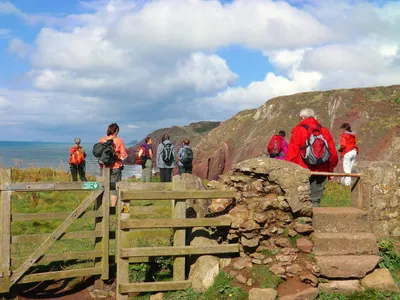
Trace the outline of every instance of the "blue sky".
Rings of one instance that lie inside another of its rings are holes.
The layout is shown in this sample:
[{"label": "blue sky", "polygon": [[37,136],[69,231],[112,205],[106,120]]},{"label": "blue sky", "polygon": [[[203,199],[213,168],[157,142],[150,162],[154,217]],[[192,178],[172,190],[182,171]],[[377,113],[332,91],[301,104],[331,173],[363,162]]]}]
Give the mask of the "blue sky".
[{"label": "blue sky", "polygon": [[140,139],[152,130],[173,125],[183,125],[202,120],[225,120],[241,110],[258,107],[273,97],[306,91],[393,84],[400,83],[400,1],[331,0],[317,1],[232,0],[220,2],[216,0],[149,0],[145,1],[117,0],[84,1],[24,0],[0,0],[0,124],[11,133],[4,139],[15,140],[71,141],[77,135],[94,142],[102,134],[109,123],[116,122],[121,126],[121,136],[127,140]]}]

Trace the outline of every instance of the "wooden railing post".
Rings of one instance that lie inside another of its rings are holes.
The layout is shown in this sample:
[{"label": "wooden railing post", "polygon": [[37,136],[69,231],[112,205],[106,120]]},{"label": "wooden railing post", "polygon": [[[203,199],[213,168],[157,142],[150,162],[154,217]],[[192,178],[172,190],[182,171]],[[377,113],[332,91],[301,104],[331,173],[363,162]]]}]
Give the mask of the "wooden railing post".
[{"label": "wooden railing post", "polygon": [[[11,191],[1,191],[0,204],[0,236],[1,240],[0,253],[0,293],[4,293],[9,291],[10,285],[10,253],[11,239],[10,235],[11,231]],[[0,185],[11,184],[11,169],[0,169]]]},{"label": "wooden railing post", "polygon": [[[185,257],[184,256],[180,257],[174,257],[173,270],[173,281],[181,281],[185,280]],[[186,218],[186,200],[172,200],[173,206],[173,218],[178,219],[182,219]],[[180,229],[175,229],[174,233],[174,237],[173,246],[185,246],[186,242],[185,239],[186,235],[186,231],[185,227]],[[178,176],[174,176],[173,181],[173,191],[181,191],[186,189],[185,185],[183,181]]]},{"label": "wooden railing post", "polygon": [[117,206],[118,221],[117,230],[117,252],[116,256],[117,270],[117,275],[116,282],[117,280],[116,289],[116,300],[128,300],[128,295],[126,292],[125,294],[121,293],[121,284],[129,284],[129,259],[125,258],[121,258],[120,251],[123,248],[129,248],[129,235],[128,237],[129,229],[121,229],[120,222],[123,220],[129,220],[130,200],[121,200],[121,190],[119,186],[119,198]]},{"label": "wooden railing post", "polygon": [[104,190],[102,194],[96,199],[95,206],[95,211],[101,211],[103,216],[95,218],[95,232],[102,232],[102,236],[95,239],[95,251],[102,251],[102,258],[95,258],[95,267],[102,267],[102,273],[101,277],[96,279],[95,284],[95,288],[101,290],[104,288],[104,280],[109,280],[109,217],[110,213],[109,209],[110,193],[110,168],[105,168],[102,173],[102,176],[97,177],[97,181],[104,186]]}]

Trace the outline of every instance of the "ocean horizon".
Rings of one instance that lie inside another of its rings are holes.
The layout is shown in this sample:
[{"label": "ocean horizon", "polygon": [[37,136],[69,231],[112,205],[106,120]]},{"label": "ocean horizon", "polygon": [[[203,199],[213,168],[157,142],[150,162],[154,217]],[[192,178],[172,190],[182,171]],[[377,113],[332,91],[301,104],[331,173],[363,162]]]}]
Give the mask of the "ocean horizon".
[{"label": "ocean horizon", "polygon": [[[56,170],[68,172],[69,170],[69,149],[74,144],[63,142],[40,142],[12,141],[0,141],[0,166],[3,168],[16,168],[20,169],[35,168],[50,168]],[[86,162],[86,170],[88,174],[93,175],[99,174],[99,167],[96,159],[92,154],[92,148],[95,143],[83,143],[82,145],[87,153]],[[141,173],[141,167],[136,165],[126,165],[123,171],[123,178],[128,178],[133,176],[140,177]]]}]

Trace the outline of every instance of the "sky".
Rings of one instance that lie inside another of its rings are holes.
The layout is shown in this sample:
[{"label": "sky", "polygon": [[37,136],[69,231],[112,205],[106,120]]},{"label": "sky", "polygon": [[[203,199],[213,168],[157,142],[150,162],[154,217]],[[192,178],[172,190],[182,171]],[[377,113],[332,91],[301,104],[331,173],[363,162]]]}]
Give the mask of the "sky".
[{"label": "sky", "polygon": [[174,125],[181,126],[203,120],[224,121],[244,109],[257,108],[273,97],[308,91],[400,84],[400,1],[324,0],[293,0],[289,1],[255,0],[107,0],[86,1],[68,0],[63,1],[45,0],[0,0],[0,140],[72,142],[77,135],[85,142],[94,142],[104,135],[108,125],[115,122],[120,126],[120,135],[126,142],[142,138],[153,130]]}]

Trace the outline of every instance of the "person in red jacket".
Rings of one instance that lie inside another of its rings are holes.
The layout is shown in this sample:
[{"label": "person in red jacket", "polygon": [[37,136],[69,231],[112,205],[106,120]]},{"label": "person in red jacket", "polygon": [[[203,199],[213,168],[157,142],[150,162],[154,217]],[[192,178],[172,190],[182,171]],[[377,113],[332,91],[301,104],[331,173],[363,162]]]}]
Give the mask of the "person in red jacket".
[{"label": "person in red jacket", "polygon": [[[300,114],[301,122],[293,128],[291,138],[288,147],[288,151],[286,156],[286,160],[297,164],[312,171],[325,172],[332,172],[338,162],[338,157],[333,139],[329,131],[316,120],[314,110],[307,108],[301,110]],[[328,161],[318,165],[307,164],[304,160],[302,154],[304,155],[302,149],[304,149],[309,136],[309,130],[306,128],[316,128],[318,127],[323,137],[327,143],[330,154]],[[326,176],[316,176],[312,175],[310,179],[311,199],[314,207],[318,207],[323,193]]]},{"label": "person in red jacket", "polygon": [[[345,173],[351,173],[357,157],[359,150],[356,144],[356,137],[354,132],[352,132],[351,127],[349,123],[343,123],[340,128],[344,130],[343,131],[340,137],[340,147],[338,151],[341,153],[340,157],[343,158],[343,169]],[[351,186],[351,177],[344,177],[341,179],[341,183],[346,186]]]}]

